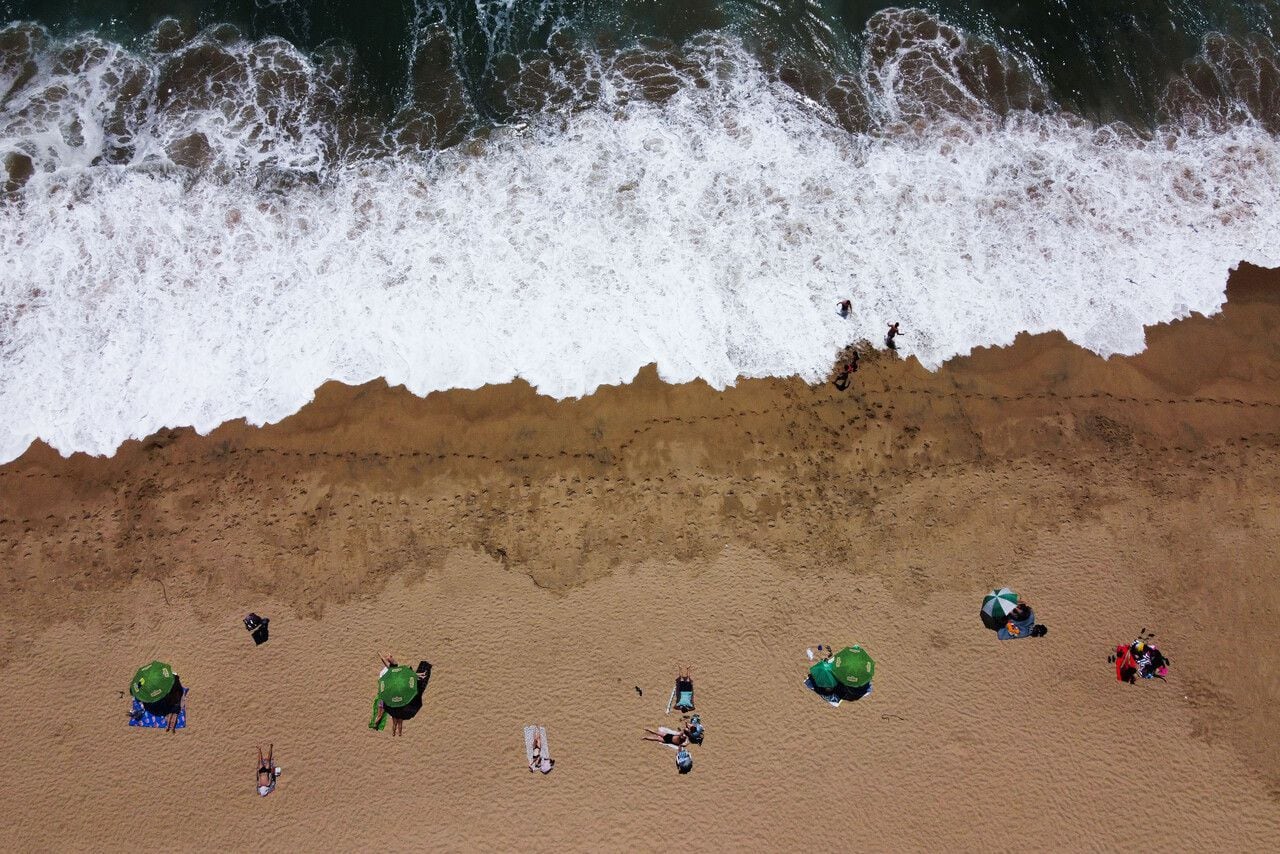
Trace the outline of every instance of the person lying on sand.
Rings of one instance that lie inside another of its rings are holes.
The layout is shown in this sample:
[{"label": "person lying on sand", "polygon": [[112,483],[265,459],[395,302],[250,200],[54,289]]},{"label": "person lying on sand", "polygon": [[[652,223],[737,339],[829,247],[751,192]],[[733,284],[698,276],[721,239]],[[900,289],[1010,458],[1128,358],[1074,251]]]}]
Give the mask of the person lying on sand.
[{"label": "person lying on sand", "polygon": [[694,711],[693,694],[693,684],[690,667],[685,666],[678,668],[675,680],[675,690],[676,696],[672,707],[682,712]]},{"label": "person lying on sand", "polygon": [[689,737],[686,730],[675,730],[664,727],[659,727],[657,731],[645,728],[646,735],[641,738],[647,740],[673,746],[682,747],[688,743]]},{"label": "person lying on sand", "polygon": [[165,715],[166,721],[166,732],[175,733],[181,712],[185,711],[186,696],[179,680],[175,678],[175,682],[171,697],[169,708]]},{"label": "person lying on sand", "polygon": [[266,797],[274,790],[281,769],[274,766],[273,753],[273,744],[269,744],[268,754],[264,759],[260,746],[256,749],[258,758],[256,783],[258,795]]},{"label": "person lying on sand", "polygon": [[531,772],[540,771],[544,774],[550,773],[555,764],[555,760],[542,754],[541,736],[540,732],[536,732],[534,736],[533,749],[533,757],[530,763],[529,768]]},{"label": "person lying on sand", "polygon": [[382,664],[382,668],[379,675],[380,677],[386,673],[390,668],[398,666],[398,664],[391,653],[384,654],[379,654],[379,660]]}]

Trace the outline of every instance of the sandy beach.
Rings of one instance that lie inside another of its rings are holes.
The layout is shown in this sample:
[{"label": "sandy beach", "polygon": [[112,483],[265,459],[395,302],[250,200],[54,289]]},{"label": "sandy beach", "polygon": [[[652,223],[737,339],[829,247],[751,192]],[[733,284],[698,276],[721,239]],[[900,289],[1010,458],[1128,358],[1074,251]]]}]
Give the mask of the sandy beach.
[{"label": "sandy beach", "polygon": [[[957,359],[931,374],[910,359],[869,351],[848,391],[786,379],[743,381],[728,390],[662,383],[654,370],[580,400],[556,402],[520,384],[414,397],[398,387],[325,385],[299,414],[263,429],[231,422],[205,437],[181,428],[129,443],[111,458],[61,457],[41,444],[0,470],[0,756],[0,850],[20,851],[230,850],[798,850],[984,850],[1007,844],[1054,850],[1267,850],[1280,844],[1280,671],[1273,638],[1280,627],[1280,275],[1248,267],[1233,274],[1223,312],[1149,329],[1146,353],[1103,361],[1053,333]],[[834,710],[803,688],[807,646],[857,642],[878,660],[873,694]],[[174,735],[126,726],[129,677],[153,657],[171,662],[190,690],[187,728]],[[434,665],[421,710],[400,739],[367,728],[381,650]],[[670,750],[640,740],[644,729],[676,721],[664,713],[676,665],[691,664],[707,736],[690,775],[677,775]],[[983,592],[1005,583],[1025,595],[1051,632],[1042,639],[1000,644],[977,618]],[[1147,628],[1174,662],[1168,682],[1117,683],[1107,653]],[[522,727],[545,724],[557,766],[546,778],[526,770]],[[271,797],[253,793],[254,748],[272,742],[284,774]],[[271,617],[271,641],[255,648],[239,620],[250,610]]]}]

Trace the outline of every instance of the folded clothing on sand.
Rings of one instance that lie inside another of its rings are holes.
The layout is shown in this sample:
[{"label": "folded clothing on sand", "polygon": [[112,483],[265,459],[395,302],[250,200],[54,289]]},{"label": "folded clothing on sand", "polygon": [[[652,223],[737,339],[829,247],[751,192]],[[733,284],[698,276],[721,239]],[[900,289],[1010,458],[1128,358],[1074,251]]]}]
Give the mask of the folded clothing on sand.
[{"label": "folded clothing on sand", "polygon": [[[132,707],[129,718],[129,726],[133,727],[156,728],[167,728],[167,714],[157,714],[149,711],[135,697],[132,701]],[[176,728],[185,728],[185,708],[179,708]],[[187,687],[183,688],[183,701],[188,691]]]}]

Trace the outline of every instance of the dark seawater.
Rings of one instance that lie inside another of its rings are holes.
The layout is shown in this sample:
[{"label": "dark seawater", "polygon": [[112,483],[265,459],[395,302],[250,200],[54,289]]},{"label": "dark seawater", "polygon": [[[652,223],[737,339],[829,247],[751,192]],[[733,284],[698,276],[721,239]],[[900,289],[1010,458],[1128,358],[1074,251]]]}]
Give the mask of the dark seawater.
[{"label": "dark seawater", "polygon": [[[167,0],[10,0],[0,3],[0,19],[36,22],[61,38],[88,30],[144,52],[172,39],[155,39],[155,28],[171,20],[185,36],[226,23],[250,40],[281,37],[309,54],[335,46],[351,52],[361,103],[389,117],[434,74],[442,85],[459,81],[476,113],[485,120],[506,121],[519,113],[518,105],[501,93],[516,64],[534,64],[570,50],[621,50],[636,45],[673,48],[710,31],[740,37],[758,54],[839,75],[857,73],[868,38],[868,23],[894,3],[821,0],[640,0],[633,2],[421,0],[211,0],[207,3]],[[951,25],[984,38],[1027,61],[1035,69],[1055,104],[1097,122],[1120,119],[1145,127],[1162,120],[1166,88],[1198,54],[1211,33],[1239,42],[1274,37],[1280,3],[1275,0],[1124,0],[1037,0],[1033,2],[970,3],[949,0],[915,5]]]},{"label": "dark seawater", "polygon": [[[839,348],[855,340],[882,341],[887,320],[903,321],[900,352],[931,368],[976,346],[1009,344],[1017,333],[1055,330],[1103,355],[1141,351],[1145,325],[1220,309],[1228,270],[1240,261],[1280,266],[1280,59],[1275,40],[1279,0],[1049,0],[983,4],[945,0],[912,8],[829,0],[447,0],[95,0],[0,0],[0,413],[0,462],[17,456],[38,436],[60,450],[110,453],[124,439],[183,424],[205,431],[230,418],[273,422],[299,409],[323,381],[385,378],[416,393],[524,379],[553,397],[583,395],[656,362],[664,379],[728,385],[740,377],[794,375],[821,381]],[[834,308],[847,297],[857,308],[847,321]]]}]

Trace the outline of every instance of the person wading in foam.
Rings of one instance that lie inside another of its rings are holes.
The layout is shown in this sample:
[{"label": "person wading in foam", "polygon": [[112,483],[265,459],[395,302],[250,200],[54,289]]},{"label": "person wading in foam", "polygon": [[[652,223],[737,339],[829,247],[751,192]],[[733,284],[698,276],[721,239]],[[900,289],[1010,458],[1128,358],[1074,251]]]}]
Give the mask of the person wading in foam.
[{"label": "person wading in foam", "polygon": [[902,334],[899,329],[899,322],[888,324],[888,330],[885,339],[885,343],[886,347],[892,350],[896,350],[896,344],[895,339],[897,335]]},{"label": "person wading in foam", "polygon": [[842,318],[847,318],[851,315],[852,305],[851,300],[846,299],[839,302],[838,306],[839,308],[839,312]]}]

